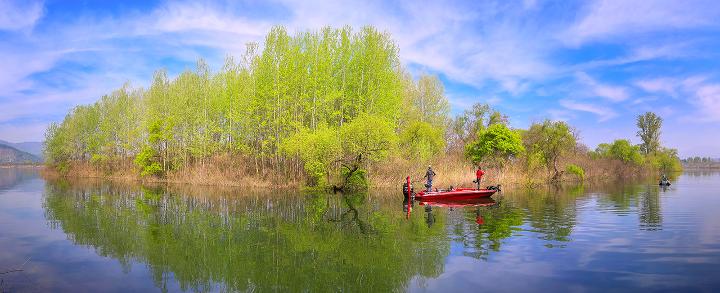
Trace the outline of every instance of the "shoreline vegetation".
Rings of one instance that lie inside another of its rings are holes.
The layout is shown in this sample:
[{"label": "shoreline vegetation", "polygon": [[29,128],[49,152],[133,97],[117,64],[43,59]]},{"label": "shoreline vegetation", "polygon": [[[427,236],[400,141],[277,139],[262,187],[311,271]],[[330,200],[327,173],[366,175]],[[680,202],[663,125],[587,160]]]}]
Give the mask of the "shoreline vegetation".
[{"label": "shoreline vegetation", "polygon": [[357,190],[371,187],[400,187],[406,175],[418,181],[429,164],[437,173],[435,187],[471,186],[476,165],[480,164],[487,172],[483,185],[502,183],[532,186],[549,182],[586,181],[639,177],[682,170],[677,151],[660,146],[662,118],[650,112],[638,116],[636,123],[642,144],[634,145],[623,139],[603,144],[592,150],[582,144],[578,131],[566,122],[546,120],[532,123],[528,129],[511,128],[508,117],[486,104],[478,103],[459,115],[452,117],[442,83],[436,75],[422,74],[414,78],[400,63],[398,48],[389,35],[368,26],[356,31],[348,27],[290,34],[282,26],[271,28],[262,46],[251,42],[240,59],[228,56],[219,72],[212,72],[203,60],[199,60],[195,71],[187,70],[172,80],[164,70],[157,71],[149,88],[136,88],[126,84],[93,104],[74,107],[62,122],[51,124],[46,132],[44,153],[46,165],[43,175],[68,177],[98,177],[120,180],[256,187],[307,187],[319,189]]}]

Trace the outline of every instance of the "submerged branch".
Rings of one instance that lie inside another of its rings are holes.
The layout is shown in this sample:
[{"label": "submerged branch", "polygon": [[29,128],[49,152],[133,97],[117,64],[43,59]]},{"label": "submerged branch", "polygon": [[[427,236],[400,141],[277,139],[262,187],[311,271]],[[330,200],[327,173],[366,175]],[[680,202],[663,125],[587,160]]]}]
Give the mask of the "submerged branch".
[{"label": "submerged branch", "polygon": [[0,272],[0,275],[9,274],[9,273],[18,272],[24,271],[23,268],[26,263],[30,260],[30,257],[28,257],[24,263],[20,265],[20,267],[15,269],[11,269],[3,272]]}]

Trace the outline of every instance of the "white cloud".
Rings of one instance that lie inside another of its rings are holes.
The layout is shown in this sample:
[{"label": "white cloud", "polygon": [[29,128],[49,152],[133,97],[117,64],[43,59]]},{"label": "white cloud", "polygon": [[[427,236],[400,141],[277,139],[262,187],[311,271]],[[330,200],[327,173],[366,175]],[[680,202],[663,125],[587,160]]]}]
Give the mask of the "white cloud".
[{"label": "white cloud", "polygon": [[590,96],[602,97],[614,102],[618,102],[626,100],[629,96],[626,88],[621,86],[614,86],[600,83],[591,77],[587,74],[583,72],[577,72],[576,75],[577,80],[582,84],[588,88]]},{"label": "white cloud", "polygon": [[699,110],[703,114],[703,120],[707,121],[711,121],[715,122],[720,121],[720,84],[707,84],[699,87],[695,90],[695,96],[693,102],[697,105]]},{"label": "white cloud", "polygon": [[560,109],[550,109],[552,110],[548,110],[548,115],[549,113],[551,119],[555,121],[566,121],[566,122],[577,117],[577,115],[571,111]]},{"label": "white cloud", "polygon": [[659,97],[655,96],[649,96],[647,97],[643,97],[636,99],[635,99],[629,104],[634,105],[640,105],[644,104],[648,102],[657,101]]},{"label": "white cloud", "polygon": [[656,78],[652,79],[639,80],[635,82],[635,85],[640,88],[649,93],[661,93],[666,94],[673,97],[677,96],[676,88],[678,84],[678,80],[671,78]]},{"label": "white cloud", "polygon": [[170,2],[155,11],[151,16],[155,24],[148,29],[164,32],[184,32],[198,30],[226,32],[244,35],[251,35],[262,36],[268,31],[271,25],[264,21],[256,21],[252,22],[242,17],[234,15],[217,7],[199,3],[186,3]]},{"label": "white cloud", "polygon": [[11,31],[32,28],[36,23],[44,14],[43,3],[40,1],[27,1],[5,0],[0,0],[0,30],[9,30]]},{"label": "white cloud", "polygon": [[[662,94],[676,98],[685,97],[687,102],[696,107],[696,114],[687,116],[686,120],[701,122],[713,122],[720,121],[720,83],[713,83],[708,76],[699,75],[682,78],[674,77],[663,77],[636,81],[635,85],[647,92],[651,93]],[[673,113],[672,109],[667,107],[661,110],[669,113]]]},{"label": "white cloud", "polygon": [[671,29],[681,29],[697,27],[718,26],[717,20],[720,16],[720,11],[716,1],[708,0],[692,0],[684,1],[662,0],[630,1],[620,0],[600,0],[589,6],[588,13],[569,29],[561,35],[561,39],[569,44],[577,45],[595,39],[615,38],[621,36],[626,36],[631,34]]},{"label": "white cloud", "polygon": [[559,101],[560,105],[566,108],[571,110],[591,113],[597,115],[600,122],[606,121],[613,118],[617,116],[617,113],[613,110],[609,108],[602,106],[592,104],[588,103],[582,103],[570,100],[564,99]]}]

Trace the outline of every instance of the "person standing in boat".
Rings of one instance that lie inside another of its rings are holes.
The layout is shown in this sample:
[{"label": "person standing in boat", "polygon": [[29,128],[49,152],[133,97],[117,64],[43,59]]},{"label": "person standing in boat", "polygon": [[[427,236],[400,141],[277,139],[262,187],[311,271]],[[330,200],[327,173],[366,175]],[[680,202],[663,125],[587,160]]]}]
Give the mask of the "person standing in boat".
[{"label": "person standing in boat", "polygon": [[427,178],[427,182],[426,184],[427,190],[428,192],[432,191],[432,183],[433,179],[436,174],[432,169],[430,165],[429,165],[425,175],[423,178]]},{"label": "person standing in boat", "polygon": [[482,177],[485,173],[482,169],[480,165],[477,166],[476,175],[476,180],[474,181],[477,185],[477,188],[478,190],[481,189],[481,179]]}]

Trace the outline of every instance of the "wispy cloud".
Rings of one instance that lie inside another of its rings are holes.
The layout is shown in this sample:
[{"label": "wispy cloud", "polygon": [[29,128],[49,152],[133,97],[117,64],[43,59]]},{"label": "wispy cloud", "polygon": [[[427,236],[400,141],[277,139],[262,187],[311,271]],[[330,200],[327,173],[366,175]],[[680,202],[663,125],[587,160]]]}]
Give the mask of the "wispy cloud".
[{"label": "wispy cloud", "polygon": [[617,116],[617,113],[613,110],[609,108],[595,104],[578,102],[572,100],[564,99],[559,101],[559,104],[564,107],[571,110],[585,112],[594,114],[598,116],[598,121],[602,122],[613,118]]},{"label": "wispy cloud", "polygon": [[705,121],[709,121],[714,122],[720,121],[720,83],[714,83],[712,84],[705,84],[698,87],[694,92],[695,96],[693,101],[698,107],[700,113],[704,114],[701,119]]},{"label": "wispy cloud", "polygon": [[684,120],[699,122],[715,122],[720,121],[720,83],[712,81],[710,77],[703,75],[696,75],[683,78],[675,77],[663,77],[641,80],[635,82],[636,86],[649,93],[661,94],[676,98],[682,97],[689,103],[695,107],[693,115],[686,116]]},{"label": "wispy cloud", "polygon": [[28,1],[2,0],[0,3],[0,30],[12,30],[10,31],[32,28],[36,23],[44,14],[43,1]]},{"label": "wispy cloud", "polygon": [[626,100],[629,96],[628,92],[626,88],[621,86],[615,86],[601,83],[594,79],[584,72],[577,72],[576,75],[576,79],[587,88],[588,92],[587,94],[591,96],[600,97],[607,99],[614,102],[618,102]]},{"label": "wispy cloud", "polygon": [[594,40],[626,37],[633,34],[671,29],[684,29],[696,27],[716,27],[720,25],[717,21],[720,17],[720,12],[717,8],[717,2],[710,0],[695,0],[683,1],[661,0],[635,1],[613,0],[600,0],[588,6],[586,16],[560,35],[562,40],[569,44],[577,45]]},{"label": "wispy cloud", "polygon": [[673,97],[677,97],[677,92],[678,80],[671,78],[655,78],[649,79],[639,80],[635,82],[635,85],[645,91],[651,93],[661,93],[666,94]]}]

